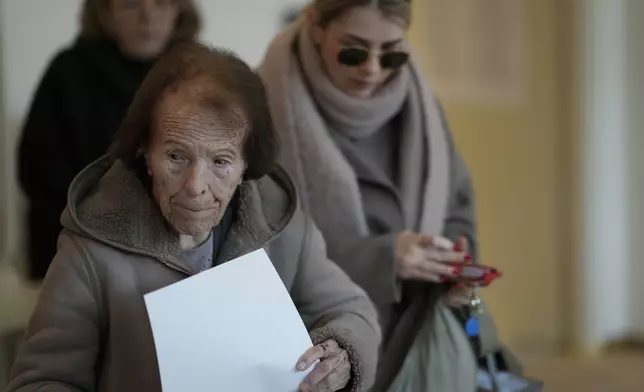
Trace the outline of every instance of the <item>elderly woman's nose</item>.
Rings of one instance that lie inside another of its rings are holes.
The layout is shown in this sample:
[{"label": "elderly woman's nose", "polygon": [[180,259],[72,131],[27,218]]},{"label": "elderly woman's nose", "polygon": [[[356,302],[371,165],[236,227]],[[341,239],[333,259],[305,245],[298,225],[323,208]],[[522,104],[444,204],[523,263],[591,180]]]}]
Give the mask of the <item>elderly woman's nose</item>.
[{"label": "elderly woman's nose", "polygon": [[156,0],[142,0],[139,4],[139,17],[143,23],[148,22],[149,22],[152,16],[153,10],[155,6],[155,1],[158,1]]},{"label": "elderly woman's nose", "polygon": [[202,160],[196,160],[193,164],[188,171],[186,180],[185,185],[185,189],[190,197],[197,197],[207,192],[209,181],[209,170],[206,163]]}]

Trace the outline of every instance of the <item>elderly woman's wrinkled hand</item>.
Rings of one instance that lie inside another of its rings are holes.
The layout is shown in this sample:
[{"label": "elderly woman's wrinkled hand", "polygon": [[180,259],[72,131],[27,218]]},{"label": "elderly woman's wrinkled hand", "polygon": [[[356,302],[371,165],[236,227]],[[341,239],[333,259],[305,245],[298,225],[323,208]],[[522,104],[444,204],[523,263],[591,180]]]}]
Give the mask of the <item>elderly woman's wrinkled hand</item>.
[{"label": "elderly woman's wrinkled hand", "polygon": [[296,368],[300,371],[305,371],[317,361],[320,361],[317,365],[305,378],[300,385],[299,390],[303,392],[332,392],[337,391],[345,387],[349,383],[351,376],[351,364],[349,356],[346,350],[342,349],[335,340],[327,340],[308,349],[298,361]]}]

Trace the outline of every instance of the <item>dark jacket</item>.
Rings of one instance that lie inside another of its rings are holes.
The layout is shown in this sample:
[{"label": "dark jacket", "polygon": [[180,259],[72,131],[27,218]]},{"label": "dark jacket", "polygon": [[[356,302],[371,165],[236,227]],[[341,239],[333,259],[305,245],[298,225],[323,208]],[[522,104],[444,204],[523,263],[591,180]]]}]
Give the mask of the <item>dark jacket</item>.
[{"label": "dark jacket", "polygon": [[61,229],[60,216],[66,204],[67,189],[75,175],[84,167],[105,153],[135,93],[151,66],[151,62],[139,62],[127,59],[112,42],[78,38],[73,45],[57,54],[46,70],[38,87],[25,123],[19,148],[18,176],[21,186],[29,200],[28,223],[28,245],[30,265],[30,274],[33,279],[42,279],[56,251],[56,240]]},{"label": "dark jacket", "polygon": [[[12,372],[11,381],[5,392],[61,392],[84,391],[111,392],[156,392],[161,390],[155,347],[143,295],[186,278],[194,273],[182,259],[177,236],[168,230],[158,208],[137,176],[118,162],[113,165],[103,158],[80,173],[70,188],[69,205],[63,216],[64,229],[59,242],[60,246],[44,285]],[[353,283],[341,269],[327,259],[324,241],[314,224],[298,207],[293,185],[283,171],[279,170],[259,180],[241,184],[234,221],[215,263],[220,264],[261,248],[266,250],[310,333],[314,343],[333,338],[348,351],[352,365],[352,378],[346,392],[362,391],[371,386],[375,378],[380,333],[375,309],[363,290]],[[258,333],[269,333],[257,325]],[[217,326],[210,326],[214,334]]]}]

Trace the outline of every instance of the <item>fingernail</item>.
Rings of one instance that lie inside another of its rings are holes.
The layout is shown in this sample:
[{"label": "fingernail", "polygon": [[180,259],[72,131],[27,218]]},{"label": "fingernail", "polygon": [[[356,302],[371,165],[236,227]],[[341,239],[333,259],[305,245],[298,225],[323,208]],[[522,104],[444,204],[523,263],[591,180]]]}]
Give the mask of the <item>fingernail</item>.
[{"label": "fingernail", "polygon": [[468,254],[464,256],[464,261],[468,262],[472,260],[472,256]]},{"label": "fingernail", "polygon": [[456,269],[451,269],[450,272],[450,274],[454,276],[458,276],[460,275],[460,271]]},{"label": "fingernail", "polygon": [[306,366],[306,363],[303,361],[299,361],[296,366],[297,370],[301,371],[305,370]]}]

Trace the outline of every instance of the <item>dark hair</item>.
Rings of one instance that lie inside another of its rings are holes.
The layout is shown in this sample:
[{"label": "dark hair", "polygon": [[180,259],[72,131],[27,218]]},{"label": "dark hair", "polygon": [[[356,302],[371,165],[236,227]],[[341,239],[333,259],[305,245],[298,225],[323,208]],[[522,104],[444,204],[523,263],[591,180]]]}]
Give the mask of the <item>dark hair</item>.
[{"label": "dark hair", "polygon": [[199,82],[198,98],[205,104],[227,113],[228,120],[238,118],[240,110],[247,128],[243,149],[243,155],[247,165],[244,176],[246,180],[257,179],[270,172],[276,161],[278,153],[278,142],[270,111],[265,87],[260,77],[244,62],[232,52],[222,49],[212,48],[196,42],[186,42],[174,46],[158,60],[145,79],[136,94],[125,118],[117,132],[116,137],[109,153],[113,160],[121,159],[128,167],[135,168],[137,159],[150,143],[155,108],[167,91],[176,89],[184,83]]},{"label": "dark hair", "polygon": [[[111,0],[85,0],[82,9],[80,16],[81,36],[92,39],[103,38],[112,38],[104,24],[108,14]],[[193,0],[174,0],[178,2],[179,12],[173,34],[170,40],[172,44],[183,41],[195,41],[201,29],[201,18]]]},{"label": "dark hair", "polygon": [[406,27],[409,27],[411,20],[411,0],[313,0],[313,8],[316,12],[320,27],[325,28],[333,21],[341,17],[349,10],[356,7],[374,7],[381,11],[385,17],[398,21]]}]

